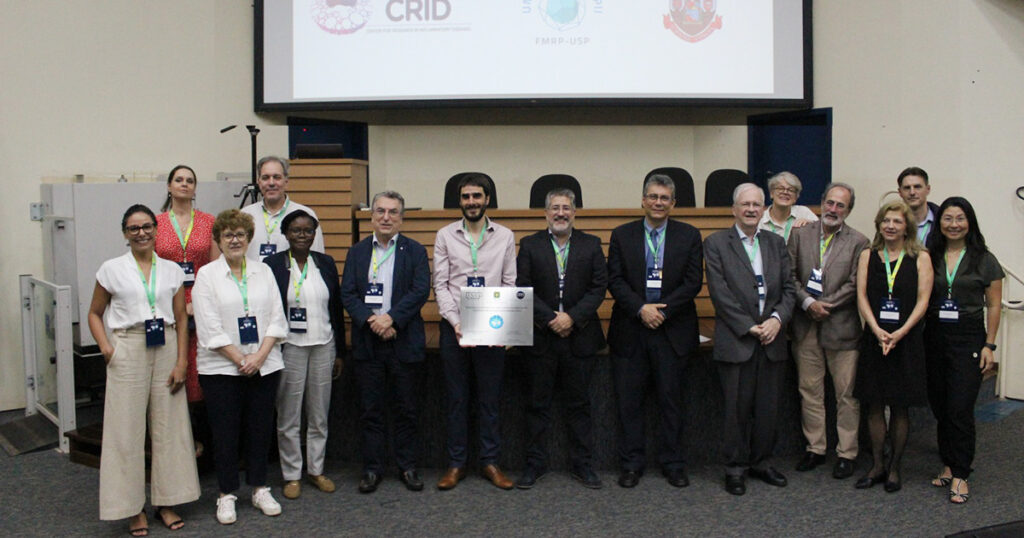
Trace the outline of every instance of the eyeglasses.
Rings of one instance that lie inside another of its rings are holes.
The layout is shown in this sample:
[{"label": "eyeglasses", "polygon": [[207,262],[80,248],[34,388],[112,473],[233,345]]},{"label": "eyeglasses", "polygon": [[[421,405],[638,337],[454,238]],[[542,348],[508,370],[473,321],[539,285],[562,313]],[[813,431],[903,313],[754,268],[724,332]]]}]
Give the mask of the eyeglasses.
[{"label": "eyeglasses", "polygon": [[793,187],[786,187],[778,186],[771,190],[774,192],[792,194],[796,194],[800,191]]},{"label": "eyeglasses", "polygon": [[136,235],[141,232],[150,233],[156,229],[156,225],[152,223],[148,223],[144,225],[140,225],[126,226],[126,232],[132,235]]},{"label": "eyeglasses", "polygon": [[941,220],[942,223],[947,225],[952,224],[964,224],[968,222],[967,218],[964,216],[953,217],[949,216],[944,216]]},{"label": "eyeglasses", "polygon": [[396,208],[389,209],[383,208],[375,208],[373,211],[373,215],[377,217],[382,217],[385,215],[391,216],[392,218],[397,217],[401,214],[400,210]]},{"label": "eyeglasses", "polygon": [[664,203],[669,203],[673,201],[673,197],[668,195],[660,195],[653,193],[645,194],[644,198],[652,203],[660,201]]},{"label": "eyeglasses", "polygon": [[221,239],[226,241],[231,242],[236,240],[241,241],[244,239],[248,239],[248,234],[245,232],[238,232],[234,233],[221,233]]}]

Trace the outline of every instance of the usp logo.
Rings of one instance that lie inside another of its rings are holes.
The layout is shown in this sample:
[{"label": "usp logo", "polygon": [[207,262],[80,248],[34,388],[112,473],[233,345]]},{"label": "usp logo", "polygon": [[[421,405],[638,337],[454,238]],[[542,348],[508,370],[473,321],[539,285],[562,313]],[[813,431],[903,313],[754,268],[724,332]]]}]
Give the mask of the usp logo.
[{"label": "usp logo", "polygon": [[320,28],[330,33],[343,35],[355,33],[367,24],[372,14],[370,0],[313,0],[310,7],[310,12],[313,19]]},{"label": "usp logo", "polygon": [[491,328],[496,329],[500,329],[503,325],[503,318],[499,315],[493,315],[489,320],[489,324]]},{"label": "usp logo", "polygon": [[582,24],[585,14],[585,0],[541,0],[539,4],[539,10],[542,18],[547,25],[556,30],[562,31],[576,27]]},{"label": "usp logo", "polygon": [[670,12],[663,16],[664,27],[682,39],[689,42],[696,42],[701,41],[716,30],[722,28],[722,17],[716,14],[717,6],[717,0],[669,0]]}]

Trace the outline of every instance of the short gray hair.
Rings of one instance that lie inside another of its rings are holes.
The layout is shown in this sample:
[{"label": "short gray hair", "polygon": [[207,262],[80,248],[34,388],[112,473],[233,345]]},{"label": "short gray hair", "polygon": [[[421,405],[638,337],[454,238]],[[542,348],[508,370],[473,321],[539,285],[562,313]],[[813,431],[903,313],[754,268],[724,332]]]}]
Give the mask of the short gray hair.
[{"label": "short gray hair", "polygon": [[760,193],[762,204],[764,203],[764,192],[762,188],[754,183],[747,182],[739,185],[735,188],[733,192],[732,199],[733,205],[736,205],[739,196],[744,192],[751,189],[756,189]]},{"label": "short gray hair", "polygon": [[784,181],[796,189],[798,194],[802,189],[802,183],[796,175],[787,171],[783,171],[769,178],[767,183],[769,191],[774,189],[777,184]]},{"label": "short gray hair", "polygon": [[385,190],[375,194],[371,202],[371,209],[375,208],[377,200],[382,197],[397,200],[400,205],[400,214],[404,214],[405,205],[405,201],[401,194],[393,190]]},{"label": "short gray hair", "polygon": [[850,195],[849,205],[848,209],[852,211],[855,203],[855,192],[852,186],[843,182],[831,182],[825,186],[821,199],[822,206],[823,205],[830,191],[835,188],[842,188],[848,191]]},{"label": "short gray hair", "polygon": [[657,185],[667,187],[671,192],[672,198],[674,201],[676,192],[674,181],[668,175],[660,174],[652,174],[645,180],[643,188],[643,195],[646,196],[648,189],[650,185]]},{"label": "short gray hair", "polygon": [[265,164],[269,162],[276,162],[281,165],[285,177],[289,176],[289,164],[287,160],[273,155],[268,155],[260,159],[257,163],[257,171],[258,175],[262,175],[262,169]]},{"label": "short gray hair", "polygon": [[557,197],[565,197],[569,199],[570,204],[573,209],[576,209],[575,200],[575,194],[571,189],[561,188],[550,190],[546,195],[545,200],[545,209],[550,207],[552,198]]}]

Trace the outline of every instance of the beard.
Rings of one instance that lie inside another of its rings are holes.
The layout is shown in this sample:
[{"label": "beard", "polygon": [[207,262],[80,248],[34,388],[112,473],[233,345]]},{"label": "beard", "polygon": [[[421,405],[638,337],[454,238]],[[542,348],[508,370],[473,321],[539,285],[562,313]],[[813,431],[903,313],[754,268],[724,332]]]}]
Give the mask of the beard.
[{"label": "beard", "polygon": [[471,217],[467,212],[467,208],[463,207],[461,208],[463,216],[468,222],[477,222],[481,220],[484,216],[486,211],[486,206],[482,205],[479,209],[479,213],[475,217]]},{"label": "beard", "polygon": [[826,225],[830,227],[839,226],[843,224],[843,220],[838,217],[828,215],[824,214],[821,218],[821,222]]}]

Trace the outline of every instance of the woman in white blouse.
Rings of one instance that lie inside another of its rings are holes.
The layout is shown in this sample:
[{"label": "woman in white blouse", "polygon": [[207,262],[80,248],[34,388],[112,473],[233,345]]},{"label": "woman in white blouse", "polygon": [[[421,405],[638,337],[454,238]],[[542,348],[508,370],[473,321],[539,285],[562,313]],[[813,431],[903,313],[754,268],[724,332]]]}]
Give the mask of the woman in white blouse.
[{"label": "woman in white blouse", "polygon": [[809,223],[818,221],[818,217],[808,207],[801,205],[795,205],[802,189],[802,185],[798,177],[789,172],[784,171],[772,176],[768,181],[768,188],[771,196],[772,204],[765,210],[759,226],[760,229],[767,230],[782,236],[787,242],[792,228],[799,228]]},{"label": "woman in white blouse", "polygon": [[239,488],[238,446],[240,434],[244,436],[246,459],[246,483],[253,487],[252,504],[266,515],[275,516],[281,514],[281,507],[271,494],[267,482],[267,456],[274,429],[274,405],[283,363],[279,344],[287,335],[287,327],[273,275],[267,266],[245,256],[254,231],[253,217],[232,208],[219,214],[213,226],[213,237],[223,255],[199,269],[192,295],[199,344],[197,366],[214,440],[214,458],[220,492],[217,504],[217,520],[223,524],[232,524],[236,519],[234,491]]},{"label": "woman in white blouse", "polygon": [[303,463],[300,435],[303,404],[305,399],[306,421],[306,469],[309,481],[322,492],[332,493],[336,485],[323,474],[328,430],[328,413],[331,396],[332,373],[336,360],[344,356],[345,346],[339,279],[334,259],[328,255],[310,250],[318,227],[318,220],[302,209],[289,213],[281,222],[281,230],[289,244],[289,249],[263,259],[274,274],[289,325],[288,342],[282,347],[285,368],[277,400],[277,433],[281,467],[284,480],[283,493],[288,500],[298,498],[301,491],[300,480]]},{"label": "woman in white blouse", "polygon": [[103,427],[103,451],[100,467],[100,518],[104,520],[130,519],[129,529],[132,536],[147,536],[148,524],[143,508],[146,500],[145,445],[148,410],[151,445],[151,499],[155,514],[170,530],[180,529],[185,524],[171,507],[198,499],[200,493],[184,384],[187,364],[188,337],[183,286],[184,273],[177,264],[157,257],[155,253],[156,217],[145,205],[133,205],[124,213],[121,228],[130,248],[128,253],[104,262],[97,273],[93,297],[88,315],[89,328],[106,362],[107,370]]}]

